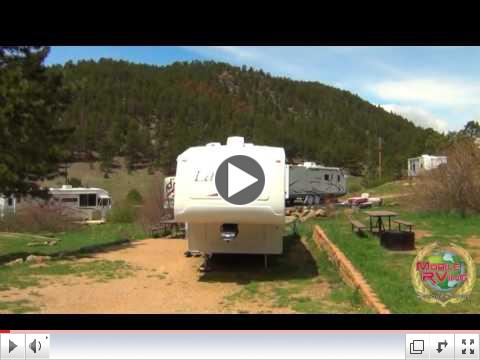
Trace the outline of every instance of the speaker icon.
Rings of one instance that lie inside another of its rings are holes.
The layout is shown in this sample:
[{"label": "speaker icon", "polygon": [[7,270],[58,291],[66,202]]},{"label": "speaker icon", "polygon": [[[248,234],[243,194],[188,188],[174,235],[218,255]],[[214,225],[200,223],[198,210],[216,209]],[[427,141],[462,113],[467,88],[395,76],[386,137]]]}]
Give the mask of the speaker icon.
[{"label": "speaker icon", "polygon": [[41,342],[34,339],[29,345],[29,347],[33,352],[35,354],[38,352],[36,351],[40,351],[42,346],[41,347]]}]

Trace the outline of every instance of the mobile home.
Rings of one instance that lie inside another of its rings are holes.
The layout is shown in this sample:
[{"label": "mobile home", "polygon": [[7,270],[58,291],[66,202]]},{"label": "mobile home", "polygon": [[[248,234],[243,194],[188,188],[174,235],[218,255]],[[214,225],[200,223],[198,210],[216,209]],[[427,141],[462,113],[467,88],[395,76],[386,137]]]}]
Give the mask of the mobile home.
[{"label": "mobile home", "polygon": [[16,208],[16,199],[14,195],[8,196],[0,195],[0,218],[3,218],[7,215],[11,214],[15,214]]},{"label": "mobile home", "polygon": [[[225,145],[218,143],[210,143],[204,146],[191,147],[177,157],[174,211],[176,221],[186,223],[186,233],[189,251],[197,251],[209,255],[217,253],[252,254],[281,254],[283,250],[283,240],[285,200],[285,153],[283,148],[256,145],[244,142],[243,137],[229,137]],[[255,200],[245,205],[236,205],[227,201],[220,195],[215,183],[215,175],[220,164],[235,155],[243,155],[254,159],[262,168],[265,178],[263,190]]]},{"label": "mobile home", "polygon": [[101,219],[105,219],[108,211],[112,205],[112,199],[107,191],[99,188],[75,188],[69,185],[64,185],[60,188],[50,188],[49,193],[54,201],[57,201],[62,204],[70,215],[86,220],[92,220],[95,216],[95,214],[100,214]]},{"label": "mobile home", "polygon": [[447,156],[433,156],[424,154],[418,157],[408,159],[408,177],[414,177],[420,174],[421,172],[430,170],[436,168],[441,165],[447,163]]},{"label": "mobile home", "polygon": [[287,165],[287,172],[288,180],[286,186],[287,190],[286,197],[286,201],[289,206],[296,201],[301,201],[309,205],[318,204],[324,201],[325,198],[331,196],[338,197],[346,194],[347,190],[345,176],[341,168],[333,167],[327,167],[319,165],[313,162],[304,162],[303,164],[295,165]]}]

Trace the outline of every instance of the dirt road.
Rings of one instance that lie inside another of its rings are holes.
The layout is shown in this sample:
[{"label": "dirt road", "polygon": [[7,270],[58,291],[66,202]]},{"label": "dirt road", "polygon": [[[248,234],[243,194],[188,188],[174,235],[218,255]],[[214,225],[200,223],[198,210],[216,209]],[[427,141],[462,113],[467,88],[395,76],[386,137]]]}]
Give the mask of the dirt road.
[{"label": "dirt road", "polygon": [[148,239],[134,243],[131,247],[111,252],[95,255],[93,259],[112,260],[122,260],[134,267],[134,276],[102,282],[73,276],[58,282],[52,282],[36,290],[39,295],[39,304],[42,312],[51,313],[203,313],[222,312],[221,303],[224,297],[239,289],[239,285],[229,283],[217,284],[197,281],[200,274],[196,271],[202,262],[202,258],[186,258],[183,254],[186,249],[186,241],[174,239]]},{"label": "dirt road", "polygon": [[1,301],[14,301],[25,298],[42,313],[216,313],[259,312],[293,312],[289,309],[276,307],[269,310],[269,304],[254,302],[233,307],[225,304],[225,298],[241,290],[243,284],[233,281],[202,280],[198,269],[203,260],[199,257],[186,258],[184,254],[186,247],[186,241],[182,239],[145,239],[124,248],[94,255],[89,259],[72,260],[77,263],[102,260],[126,262],[132,270],[132,274],[124,278],[101,281],[97,279],[76,275],[48,276],[40,287],[4,291],[0,293]]}]

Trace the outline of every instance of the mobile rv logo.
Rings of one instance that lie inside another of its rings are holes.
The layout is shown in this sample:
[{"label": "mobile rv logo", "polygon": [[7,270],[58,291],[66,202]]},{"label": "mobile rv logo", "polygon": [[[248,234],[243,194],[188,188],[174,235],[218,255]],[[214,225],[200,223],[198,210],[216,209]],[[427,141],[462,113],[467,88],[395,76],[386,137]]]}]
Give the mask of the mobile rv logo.
[{"label": "mobile rv logo", "polygon": [[474,263],[470,255],[465,249],[453,244],[445,247],[440,247],[436,242],[420,250],[412,265],[411,271],[412,283],[417,294],[421,299],[429,303],[438,303],[445,307],[449,303],[458,303],[466,299],[472,291],[475,283],[476,271]]}]

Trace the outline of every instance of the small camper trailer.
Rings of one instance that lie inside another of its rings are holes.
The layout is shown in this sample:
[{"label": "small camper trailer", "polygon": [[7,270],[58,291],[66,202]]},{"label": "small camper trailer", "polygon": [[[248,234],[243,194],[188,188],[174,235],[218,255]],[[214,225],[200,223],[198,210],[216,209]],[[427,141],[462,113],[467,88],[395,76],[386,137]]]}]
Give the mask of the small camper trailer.
[{"label": "small camper trailer", "polygon": [[447,163],[447,156],[440,156],[422,155],[415,158],[408,158],[408,177],[414,177],[420,174],[421,172],[431,170],[443,164]]},{"label": "small camper trailer", "polygon": [[75,188],[70,185],[64,185],[60,188],[50,188],[49,193],[54,201],[58,201],[63,205],[70,215],[84,219],[91,220],[95,217],[95,213],[99,213],[102,220],[105,219],[108,211],[112,205],[112,199],[107,191],[99,188]]},{"label": "small camper trailer", "polygon": [[165,177],[164,180],[164,189],[163,193],[164,201],[164,208],[167,209],[173,209],[174,205],[175,189],[175,179],[174,175],[169,177]]},{"label": "small camper trailer", "polygon": [[[209,255],[217,253],[250,254],[279,254],[283,252],[284,211],[285,201],[285,153],[283,148],[256,145],[244,142],[243,137],[229,137],[225,145],[218,143],[210,143],[204,146],[191,147],[177,157],[174,211],[176,222],[186,222],[186,233],[189,251],[197,251]],[[262,168],[265,178],[265,184],[261,193],[254,201],[245,205],[235,205],[225,200],[220,196],[215,183],[215,175],[220,164],[225,160],[236,155],[245,155],[255,160]]]},{"label": "small camper trailer", "polygon": [[315,164],[314,162],[304,162],[303,164],[297,165],[287,165],[288,169],[287,174],[288,178],[287,185],[286,201],[289,205],[294,203],[299,200],[308,205],[319,204],[324,201],[327,196],[338,197],[346,194],[347,190],[345,176],[341,168],[333,167],[327,167]]},{"label": "small camper trailer", "polygon": [[16,208],[16,199],[14,195],[8,196],[0,195],[0,218],[4,218],[7,215],[11,215],[15,214]]}]

